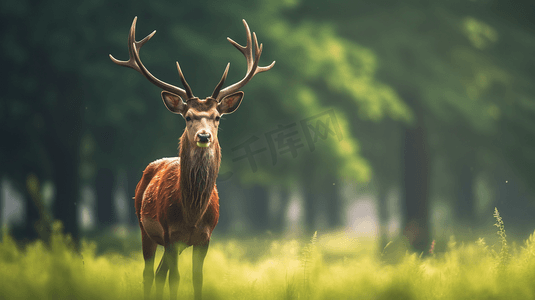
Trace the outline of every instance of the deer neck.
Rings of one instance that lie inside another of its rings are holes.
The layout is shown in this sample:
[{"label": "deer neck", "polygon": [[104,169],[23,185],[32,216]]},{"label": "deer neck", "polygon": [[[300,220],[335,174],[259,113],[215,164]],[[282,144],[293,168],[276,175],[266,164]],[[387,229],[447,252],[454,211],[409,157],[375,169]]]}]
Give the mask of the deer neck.
[{"label": "deer neck", "polygon": [[185,132],[180,139],[180,149],[179,153],[180,159],[180,186],[182,198],[182,204],[184,211],[186,221],[194,226],[202,218],[210,202],[211,195],[214,189],[219,169],[221,156],[219,143],[215,140],[208,148],[201,148],[189,142]]}]

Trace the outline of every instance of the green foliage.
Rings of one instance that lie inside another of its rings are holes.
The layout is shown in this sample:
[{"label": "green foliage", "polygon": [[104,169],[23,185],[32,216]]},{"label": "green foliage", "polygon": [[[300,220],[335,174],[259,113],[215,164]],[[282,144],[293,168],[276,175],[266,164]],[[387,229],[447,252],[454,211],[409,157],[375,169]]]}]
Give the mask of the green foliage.
[{"label": "green foliage", "polygon": [[506,265],[510,257],[509,250],[509,245],[508,247],[506,236],[504,223],[501,217],[497,208],[496,207],[493,215],[497,222],[493,225],[498,228],[497,234],[498,234],[501,245],[500,251],[499,254],[499,263],[500,267],[502,267]]},{"label": "green foliage", "polygon": [[309,294],[308,293],[315,287],[310,284],[311,280],[310,273],[317,274],[317,272],[312,272],[311,270],[317,269],[317,264],[321,258],[317,249],[317,231],[315,231],[309,243],[303,247],[301,258],[301,262],[303,269],[303,285],[304,289],[307,294],[305,294],[305,298],[308,298]]},{"label": "green foliage", "polygon": [[[296,240],[236,240],[214,241],[205,261],[204,274],[204,294],[207,299],[530,299],[535,292],[532,280],[535,275],[535,234],[528,239],[523,246],[513,251],[508,264],[499,269],[495,267],[498,258],[482,239],[472,243],[458,244],[451,240],[446,252],[424,257],[406,251],[397,263],[384,264],[376,254],[374,241],[340,232],[335,234],[314,235],[310,241],[302,243]],[[79,253],[73,249],[70,239],[61,234],[61,226],[55,224],[49,246],[36,242],[20,250],[5,231],[0,247],[0,291],[3,299],[142,299],[142,278],[143,262],[141,252],[137,251],[127,256],[110,253],[103,255],[96,255],[96,243],[84,241]],[[192,297],[191,274],[191,248],[187,248],[179,258],[179,267],[181,274],[180,294],[187,298]],[[161,257],[163,251],[157,251],[157,260]]]},{"label": "green foliage", "polygon": [[316,82],[318,80],[324,81],[331,90],[349,96],[348,100],[357,102],[359,106],[356,110],[359,116],[365,119],[380,120],[386,114],[395,119],[411,120],[411,112],[392,89],[374,78],[377,70],[377,59],[372,51],[339,36],[332,26],[328,24],[323,24],[306,20],[297,26],[283,20],[276,20],[272,25],[269,32],[271,36],[286,53],[283,59],[290,53],[299,53],[299,56],[290,56],[288,62],[300,76],[300,81]]}]

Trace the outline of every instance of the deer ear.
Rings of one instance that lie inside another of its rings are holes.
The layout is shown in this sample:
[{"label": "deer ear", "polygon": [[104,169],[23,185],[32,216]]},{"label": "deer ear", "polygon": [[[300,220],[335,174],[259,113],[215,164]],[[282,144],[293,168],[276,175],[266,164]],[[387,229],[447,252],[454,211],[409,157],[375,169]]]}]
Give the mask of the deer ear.
[{"label": "deer ear", "polygon": [[221,100],[218,106],[218,111],[222,114],[229,114],[235,111],[239,106],[243,98],[244,94],[241,90],[237,92],[227,96]]},{"label": "deer ear", "polygon": [[174,113],[178,114],[182,114],[186,111],[187,105],[188,104],[184,103],[181,97],[175,94],[166,91],[162,91],[161,95],[164,103],[168,110]]}]

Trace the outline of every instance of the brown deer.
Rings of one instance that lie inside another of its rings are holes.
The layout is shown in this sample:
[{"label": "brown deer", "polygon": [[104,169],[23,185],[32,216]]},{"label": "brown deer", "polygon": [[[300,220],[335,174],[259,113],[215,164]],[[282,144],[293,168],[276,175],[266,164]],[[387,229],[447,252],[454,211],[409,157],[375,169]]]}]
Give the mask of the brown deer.
[{"label": "brown deer", "polygon": [[[227,66],[220,81],[210,97],[200,99],[194,96],[177,62],[177,68],[184,89],[164,82],[153,76],[142,63],[139,56],[140,49],[155,33],[153,32],[140,41],[135,41],[136,16],[132,23],[128,39],[129,61],[120,61],[110,55],[111,60],[116,64],[134,69],[143,75],[152,83],[163,90],[161,94],[164,103],[168,110],[183,117],[186,122],[186,127],[180,139],[179,157],[159,159],[149,164],[136,188],[135,195],[135,207],[141,230],[142,248],[145,265],[143,273],[145,298],[149,298],[153,281],[156,277],[156,296],[160,300],[167,274],[169,274],[169,285],[170,299],[176,299],[179,283],[178,256],[186,247],[193,246],[192,275],[195,299],[202,299],[203,265],[212,233],[219,219],[219,199],[215,183],[220,166],[221,152],[217,134],[221,115],[233,113],[239,107],[244,95],[240,89],[248,83],[255,74],[271,69],[275,62],[265,67],[258,66],[262,50],[254,32],[254,56],[250,29],[244,19],[248,43],[243,47],[231,39],[227,38],[245,57],[247,62],[247,71],[245,77],[240,81],[222,89],[229,69],[230,62]],[[165,251],[155,275],[154,273],[154,258],[157,245],[162,245]]]}]

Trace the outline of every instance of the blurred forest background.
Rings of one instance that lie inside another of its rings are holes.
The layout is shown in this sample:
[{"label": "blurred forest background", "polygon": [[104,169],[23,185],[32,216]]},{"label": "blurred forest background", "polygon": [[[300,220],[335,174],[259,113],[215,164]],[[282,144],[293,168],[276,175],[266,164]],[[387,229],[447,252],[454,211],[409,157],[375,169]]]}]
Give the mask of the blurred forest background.
[{"label": "blurred forest background", "polygon": [[403,235],[417,251],[428,249],[432,240],[456,235],[469,236],[493,223],[492,213],[496,205],[511,232],[524,239],[535,229],[535,41],[535,10],[531,1],[480,0],[422,1],[310,1],[288,0],[256,1],[50,1],[5,0],[0,3],[0,52],[2,84],[0,106],[0,221],[19,240],[47,239],[52,219],[61,220],[74,239],[116,230],[138,233],[133,201],[134,189],[148,163],[159,158],[177,155],[178,139],[184,130],[184,119],[167,111],[160,98],[160,91],[138,73],[111,63],[108,54],[127,60],[127,35],[134,16],[138,16],[137,40],[157,29],[156,35],[144,46],[140,57],[151,72],[164,81],[180,85],[174,61],[179,61],[194,94],[203,98],[211,94],[227,63],[231,62],[228,84],[240,80],[245,72],[245,58],[225,40],[227,36],[245,45],[245,33],[240,19],[246,19],[264,47],[260,66],[278,61],[271,71],[257,75],[244,89],[245,99],[237,112],[222,119],[219,136],[223,157],[218,184],[222,212],[215,236],[257,235],[298,236],[343,229],[358,235],[377,237],[379,245]]}]

